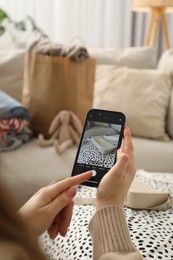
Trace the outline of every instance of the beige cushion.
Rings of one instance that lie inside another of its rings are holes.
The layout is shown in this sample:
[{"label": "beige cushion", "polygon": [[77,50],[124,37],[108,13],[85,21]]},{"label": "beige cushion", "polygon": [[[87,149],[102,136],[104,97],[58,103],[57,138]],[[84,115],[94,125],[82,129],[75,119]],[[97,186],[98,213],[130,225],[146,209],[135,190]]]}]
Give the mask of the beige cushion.
[{"label": "beige cushion", "polygon": [[127,48],[118,49],[112,48],[102,48],[90,49],[88,50],[90,55],[91,56],[95,58],[96,58],[98,64],[108,64],[126,66],[133,68],[144,69],[154,69],[156,64],[156,54],[154,48],[146,47],[131,47]]},{"label": "beige cushion", "polygon": [[13,97],[18,100],[21,101],[22,90],[23,84],[24,61],[24,58],[25,50],[21,49],[23,50],[0,50],[0,89],[6,92]]},{"label": "beige cushion", "polygon": [[134,152],[135,156],[135,161],[136,169],[145,169],[146,171],[155,172],[173,173],[172,153],[173,149],[173,140],[167,141],[169,142],[164,142],[159,140],[153,139],[154,140],[143,138],[137,137],[133,137]]},{"label": "beige cushion", "polygon": [[173,49],[169,49],[165,51],[164,51],[160,58],[158,62],[157,68],[163,70],[168,70],[173,71]]},{"label": "beige cushion", "polygon": [[[164,51],[158,63],[157,69],[162,70],[171,71],[173,76],[173,49],[169,49],[165,51]],[[170,104],[168,110],[167,126],[167,130],[170,137],[173,138],[173,93],[172,93],[170,101]],[[172,75],[172,79],[173,81],[173,77]]]},{"label": "beige cushion", "polygon": [[171,93],[171,77],[170,73],[154,70],[142,70],[132,69],[125,67],[120,67],[112,65],[98,65],[96,71],[93,107],[98,108],[121,111],[126,115],[127,121],[127,125],[129,125],[134,136],[164,140],[169,138],[165,132],[165,120],[168,107],[168,104]]}]

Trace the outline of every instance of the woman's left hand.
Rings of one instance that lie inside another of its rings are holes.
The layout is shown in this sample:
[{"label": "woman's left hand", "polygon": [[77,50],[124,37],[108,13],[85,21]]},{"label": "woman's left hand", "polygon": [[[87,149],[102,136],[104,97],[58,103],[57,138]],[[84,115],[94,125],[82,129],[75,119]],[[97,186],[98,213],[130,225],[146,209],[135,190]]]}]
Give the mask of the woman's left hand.
[{"label": "woman's left hand", "polygon": [[27,225],[28,222],[29,227],[32,228],[36,235],[38,236],[47,230],[49,235],[52,240],[59,234],[65,236],[71,220],[73,208],[73,199],[76,194],[76,186],[92,177],[92,172],[90,171],[79,175],[72,177],[67,178],[61,181],[49,186],[43,188],[39,190],[36,194],[32,196],[30,200],[19,210],[19,214],[23,217]]}]

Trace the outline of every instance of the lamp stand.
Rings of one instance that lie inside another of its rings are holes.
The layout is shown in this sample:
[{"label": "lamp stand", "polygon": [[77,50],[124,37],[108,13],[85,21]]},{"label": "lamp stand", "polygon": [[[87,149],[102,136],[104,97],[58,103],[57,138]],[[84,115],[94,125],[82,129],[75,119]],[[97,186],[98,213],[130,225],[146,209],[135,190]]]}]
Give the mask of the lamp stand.
[{"label": "lamp stand", "polygon": [[165,46],[168,50],[170,47],[168,34],[167,25],[166,17],[164,11],[165,8],[159,7],[161,8],[157,7],[158,8],[153,7],[152,10],[151,18],[150,20],[148,32],[146,38],[145,44],[148,46],[150,46],[154,47],[155,43],[156,43],[156,39],[158,28],[158,24],[161,19],[161,23],[163,32]]}]

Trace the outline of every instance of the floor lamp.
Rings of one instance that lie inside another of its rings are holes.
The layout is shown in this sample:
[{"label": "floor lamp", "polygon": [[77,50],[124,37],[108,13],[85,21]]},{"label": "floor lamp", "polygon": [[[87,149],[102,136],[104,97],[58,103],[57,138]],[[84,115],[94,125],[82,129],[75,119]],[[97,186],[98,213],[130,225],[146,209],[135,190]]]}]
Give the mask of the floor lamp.
[{"label": "floor lamp", "polygon": [[151,17],[149,25],[149,27],[145,41],[145,45],[150,46],[154,46],[156,42],[156,38],[158,29],[158,25],[160,21],[162,26],[165,48],[169,49],[170,48],[169,39],[168,33],[166,15],[164,14],[168,13],[173,12],[173,0],[132,0],[132,10],[135,12],[144,12],[151,13]]}]

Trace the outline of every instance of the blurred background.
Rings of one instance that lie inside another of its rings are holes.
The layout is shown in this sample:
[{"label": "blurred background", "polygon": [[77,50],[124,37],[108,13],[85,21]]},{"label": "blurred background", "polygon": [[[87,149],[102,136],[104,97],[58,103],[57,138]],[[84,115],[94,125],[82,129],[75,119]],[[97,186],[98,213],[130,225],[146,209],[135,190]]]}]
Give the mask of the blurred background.
[{"label": "blurred background", "polygon": [[[144,41],[151,14],[149,13],[137,13],[132,11],[132,0],[0,0],[0,7],[13,19],[17,21],[24,19],[28,16],[31,16],[38,27],[54,41],[66,44],[70,44],[75,38],[79,38],[87,47],[111,47],[120,48],[132,46],[140,46],[144,45]],[[162,31],[159,25],[157,37],[156,46],[158,55],[163,51],[164,47],[162,36]],[[21,33],[18,32],[17,37],[18,47],[22,47],[28,40],[31,35],[29,32]],[[0,48],[4,48],[4,46],[10,48],[13,44],[7,32],[0,37]],[[173,39],[172,35],[173,29],[173,14],[166,14],[168,25],[168,30],[170,37],[170,45],[173,46]]]}]

